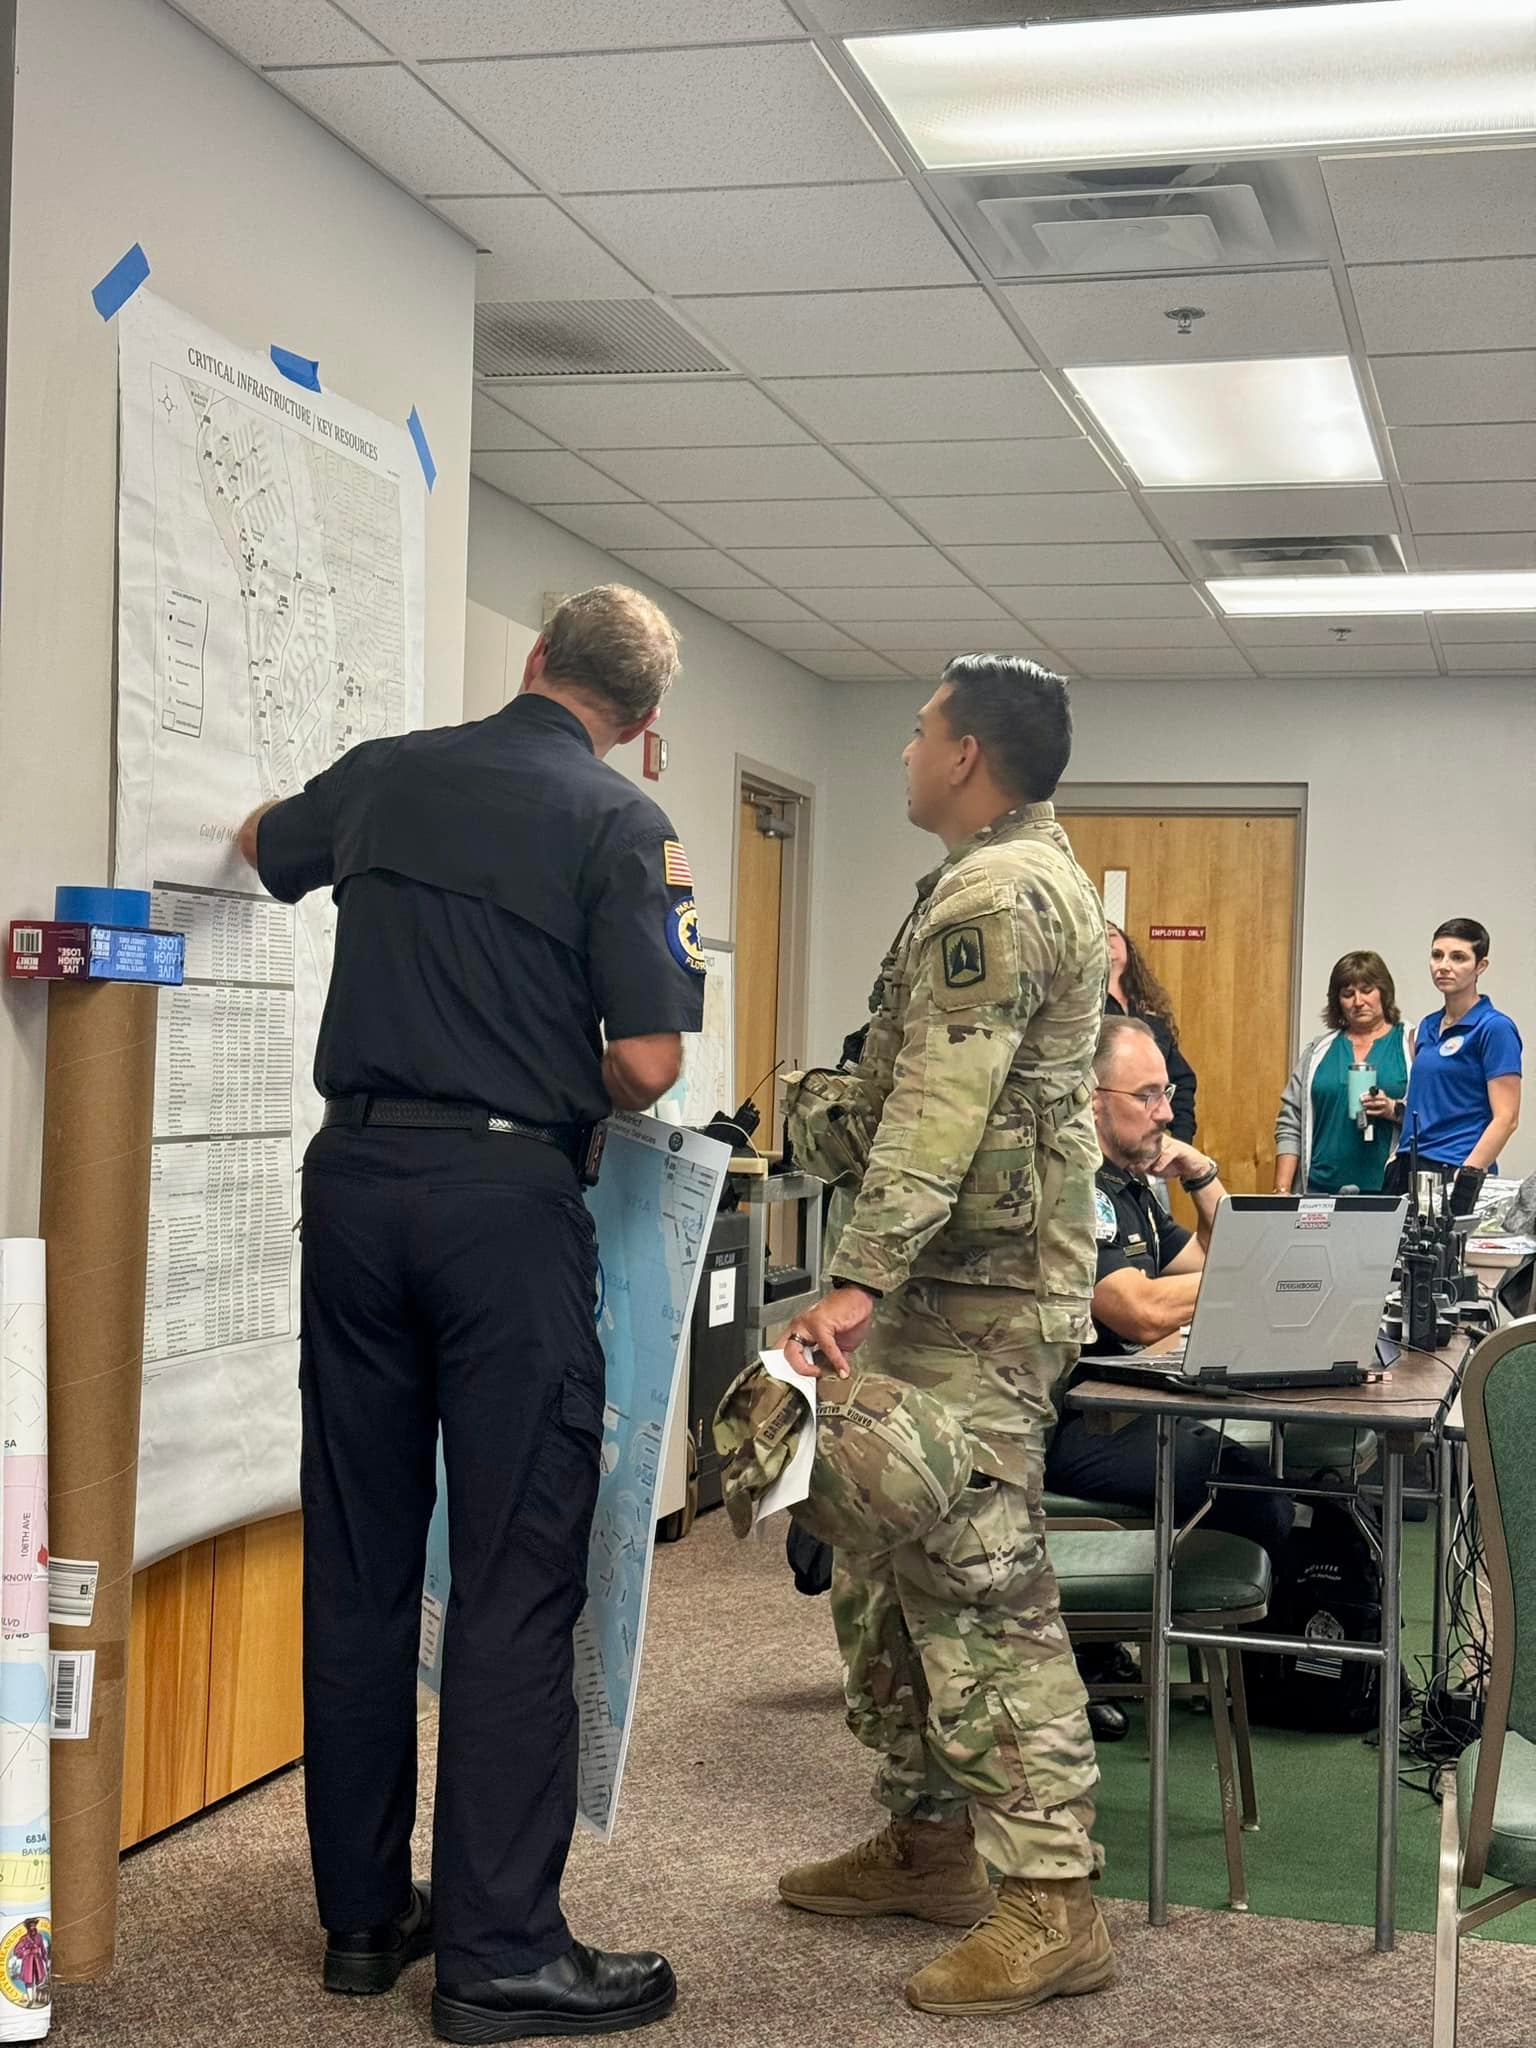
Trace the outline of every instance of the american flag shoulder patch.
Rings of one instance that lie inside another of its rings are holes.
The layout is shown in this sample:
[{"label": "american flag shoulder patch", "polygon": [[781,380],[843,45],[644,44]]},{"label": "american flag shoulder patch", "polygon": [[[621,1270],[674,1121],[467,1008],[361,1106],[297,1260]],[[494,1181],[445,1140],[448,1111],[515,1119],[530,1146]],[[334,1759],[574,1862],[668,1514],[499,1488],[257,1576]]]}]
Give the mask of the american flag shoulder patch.
[{"label": "american flag shoulder patch", "polygon": [[679,841],[668,840],[663,847],[665,880],[668,887],[691,890],[694,885],[690,866],[685,850]]}]

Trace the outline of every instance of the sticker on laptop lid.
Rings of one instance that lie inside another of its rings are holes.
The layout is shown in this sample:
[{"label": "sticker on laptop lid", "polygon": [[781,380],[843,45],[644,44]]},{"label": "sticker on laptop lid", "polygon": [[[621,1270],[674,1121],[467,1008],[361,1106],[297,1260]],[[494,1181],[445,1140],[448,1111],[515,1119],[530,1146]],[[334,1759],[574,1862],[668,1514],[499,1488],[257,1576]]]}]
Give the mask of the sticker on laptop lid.
[{"label": "sticker on laptop lid", "polygon": [[1327,1231],[1331,1226],[1331,1220],[1335,1207],[1335,1199],[1331,1197],[1301,1198],[1298,1207],[1295,1226],[1297,1230],[1318,1230]]}]

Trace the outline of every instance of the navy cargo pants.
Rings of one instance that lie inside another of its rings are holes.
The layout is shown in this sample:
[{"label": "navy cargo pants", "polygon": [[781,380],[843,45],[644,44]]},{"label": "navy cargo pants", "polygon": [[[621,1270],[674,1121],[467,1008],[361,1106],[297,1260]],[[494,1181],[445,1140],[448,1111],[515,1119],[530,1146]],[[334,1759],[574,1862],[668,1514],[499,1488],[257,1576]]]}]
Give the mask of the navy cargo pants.
[{"label": "navy cargo pants", "polygon": [[604,1365],[594,1326],[595,1238],[572,1165],[540,1142],[497,1134],[335,1126],[316,1135],[304,1162],[301,1374],[306,1804],[317,1900],[323,1925],[349,1931],[385,1922],[409,1906],[417,1775],[416,1671],[426,1538],[435,1498],[436,1438],[441,1420],[447,1474],[452,1586],[445,1633],[432,1873],[439,1981],[455,1985],[536,1969],[571,1946],[558,1895],[577,1806],[572,1630],[582,1607],[602,1434]]}]

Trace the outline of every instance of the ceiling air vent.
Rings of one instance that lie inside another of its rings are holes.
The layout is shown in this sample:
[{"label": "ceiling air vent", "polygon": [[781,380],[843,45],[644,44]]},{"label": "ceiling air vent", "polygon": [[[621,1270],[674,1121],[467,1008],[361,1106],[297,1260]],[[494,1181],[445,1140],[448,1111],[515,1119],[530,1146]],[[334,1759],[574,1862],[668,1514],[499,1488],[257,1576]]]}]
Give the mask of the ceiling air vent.
[{"label": "ceiling air vent", "polygon": [[1311,575],[1344,576],[1402,575],[1405,567],[1397,539],[1392,536],[1335,537],[1201,541],[1188,543],[1188,551],[1200,560],[1205,575],[1218,578]]},{"label": "ceiling air vent", "polygon": [[483,303],[475,307],[474,367],[487,380],[561,376],[688,375],[729,372],[728,366],[653,299],[585,301],[535,301],[511,304]]},{"label": "ceiling air vent", "polygon": [[1136,275],[1265,266],[1318,259],[1323,250],[1316,227],[1320,204],[1317,165],[1298,158],[1275,161],[1252,160],[1042,172],[975,170],[930,172],[929,180],[994,277],[1004,280],[1054,276]]}]

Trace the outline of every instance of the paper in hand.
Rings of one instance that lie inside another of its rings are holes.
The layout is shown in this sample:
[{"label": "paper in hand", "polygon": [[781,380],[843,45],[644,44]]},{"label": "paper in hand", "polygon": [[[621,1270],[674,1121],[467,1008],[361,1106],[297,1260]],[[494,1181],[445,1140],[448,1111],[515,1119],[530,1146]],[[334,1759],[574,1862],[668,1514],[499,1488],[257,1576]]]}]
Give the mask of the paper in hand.
[{"label": "paper in hand", "polygon": [[802,1427],[795,1453],[781,1474],[759,1497],[754,1506],[753,1527],[775,1512],[789,1508],[806,1499],[809,1493],[810,1475],[816,1451],[817,1381],[814,1376],[801,1374],[790,1365],[783,1350],[761,1352],[760,1361],[769,1375],[791,1389],[806,1405],[808,1412],[807,1426]]}]

